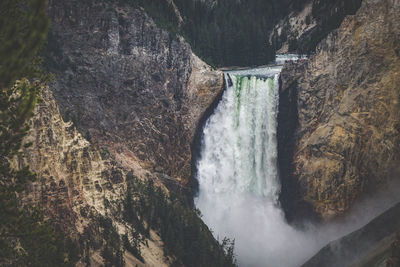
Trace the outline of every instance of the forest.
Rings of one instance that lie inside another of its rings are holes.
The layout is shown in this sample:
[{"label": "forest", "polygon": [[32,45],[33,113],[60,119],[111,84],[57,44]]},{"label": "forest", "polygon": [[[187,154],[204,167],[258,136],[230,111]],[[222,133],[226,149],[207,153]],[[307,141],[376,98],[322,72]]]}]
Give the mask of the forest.
[{"label": "forest", "polygon": [[245,66],[264,65],[274,60],[275,56],[275,47],[268,42],[269,32],[276,22],[287,14],[291,9],[301,5],[297,1],[289,0],[278,1],[274,0],[267,0],[233,1],[229,0],[211,1],[196,1],[178,0],[174,1],[183,20],[183,24],[179,25],[177,15],[169,1],[149,0],[119,0],[144,8],[149,15],[155,20],[157,24],[173,34],[179,33],[190,43],[194,52],[209,64],[216,67],[227,66]]},{"label": "forest", "polygon": [[37,205],[22,204],[20,196],[24,194],[27,184],[39,178],[29,170],[28,166],[21,166],[17,169],[12,166],[11,162],[13,158],[21,155],[21,146],[29,147],[29,143],[23,144],[23,140],[29,129],[28,121],[32,117],[34,108],[39,99],[40,92],[49,80],[50,76],[42,68],[40,55],[45,43],[50,22],[45,10],[46,0],[34,0],[27,2],[23,2],[11,0],[1,0],[0,5],[0,87],[1,91],[0,98],[0,235],[0,266],[73,266],[77,260],[77,254],[71,250],[71,243],[69,238],[65,238],[65,234],[53,223],[45,219],[42,208]]},{"label": "forest", "polygon": [[131,252],[137,259],[142,259],[140,248],[140,243],[144,243],[145,237],[149,239],[151,230],[155,230],[157,234],[161,237],[165,245],[164,250],[165,255],[173,256],[173,260],[170,266],[236,266],[234,254],[234,241],[225,238],[220,245],[211,235],[208,228],[200,219],[201,215],[198,210],[191,210],[186,203],[172,192],[168,195],[159,187],[155,186],[152,180],[146,181],[141,181],[131,173],[127,173],[127,179],[128,186],[124,203],[124,220],[128,222],[132,227],[132,232],[128,235],[124,236],[123,240],[125,249]]},{"label": "forest", "polygon": [[[85,228],[83,233],[71,238],[69,233],[60,228],[59,223],[46,219],[42,206],[23,203],[20,196],[24,194],[28,184],[39,179],[26,165],[16,169],[11,163],[15,157],[21,156],[22,147],[31,145],[22,143],[29,130],[28,122],[32,118],[35,105],[40,102],[40,92],[49,84],[52,75],[44,70],[41,56],[45,48],[50,21],[46,13],[46,0],[1,0],[0,5],[0,88],[3,92],[0,96],[0,213],[0,266],[74,266],[79,260],[89,267],[91,251],[100,250],[106,266],[124,266],[124,252],[128,251],[138,259],[144,261],[140,251],[153,230],[161,237],[165,245],[163,249],[173,266],[193,266],[193,262],[200,266],[235,266],[234,240],[223,239],[221,244],[214,239],[208,228],[202,221],[198,210],[194,210],[177,196],[165,192],[153,184],[152,180],[143,182],[130,173],[127,177],[128,188],[123,199],[121,221],[126,221],[130,230],[120,238],[115,223],[109,217],[89,212],[85,215],[91,223]],[[106,0],[121,2],[142,8],[163,28],[173,36],[181,35],[188,41],[195,53],[212,66],[245,66],[264,65],[274,60],[278,42],[269,43],[269,34],[275,24],[290,12],[301,8],[306,0],[249,0],[245,1],[223,0],[214,1],[186,0],[174,0],[174,7],[169,1],[151,0]],[[346,14],[353,14],[360,6],[361,0],[347,1],[343,0],[329,1],[314,0],[312,16],[321,23],[308,35],[294,43],[293,48],[299,52],[312,53],[317,43],[340,24]],[[85,137],[90,141],[90,134]]]},{"label": "forest", "polygon": [[[289,40],[290,52],[296,52],[302,54],[310,54],[314,52],[317,45],[327,34],[338,27],[346,15],[353,14],[357,11],[361,4],[361,0],[337,0],[333,1],[323,0],[253,0],[243,1],[221,0],[217,1],[179,0],[174,0],[177,10],[168,1],[150,0],[118,0],[132,4],[136,7],[143,7],[159,26],[167,30],[173,35],[180,33],[190,44],[194,52],[209,64],[215,67],[240,66],[252,66],[265,65],[274,61],[276,52],[287,39],[289,28],[285,28],[280,36],[273,36],[272,43],[268,40],[275,24],[292,12],[300,11],[306,2],[312,1],[312,16],[318,24],[311,31],[301,36],[299,40]],[[178,15],[183,19],[183,23],[179,23]]]}]

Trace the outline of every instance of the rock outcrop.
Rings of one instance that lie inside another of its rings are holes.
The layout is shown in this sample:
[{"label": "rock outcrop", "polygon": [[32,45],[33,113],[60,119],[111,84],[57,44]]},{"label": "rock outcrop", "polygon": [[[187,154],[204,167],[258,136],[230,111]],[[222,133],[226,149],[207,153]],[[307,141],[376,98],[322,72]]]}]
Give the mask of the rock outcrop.
[{"label": "rock outcrop", "polygon": [[271,33],[269,38],[271,43],[277,48],[279,53],[283,53],[294,52],[302,54],[308,54],[315,51],[316,46],[331,32],[339,27],[344,18],[348,15],[354,15],[361,5],[362,0],[332,0],[328,1],[314,0],[299,0],[293,2],[288,15],[277,23]]},{"label": "rock outcrop", "polygon": [[48,69],[56,75],[56,80],[51,87],[64,118],[73,120],[80,132],[103,148],[107,148],[123,166],[130,167],[138,165],[150,171],[164,174],[186,186],[191,177],[191,146],[198,122],[207,108],[221,91],[223,81],[221,73],[213,70],[193,54],[189,46],[181,37],[173,36],[166,31],[159,28],[144,12],[120,1],[70,1],[50,0],[49,11],[52,21],[47,58]]},{"label": "rock outcrop", "polygon": [[[318,45],[316,53],[307,60],[286,65],[281,75],[281,108],[279,118],[280,129],[278,133],[280,166],[283,186],[282,197],[287,214],[303,213],[307,210],[326,220],[344,213],[353,205],[356,200],[390,179],[397,179],[400,147],[400,32],[400,0],[364,0],[356,15],[346,17],[339,29],[333,32]],[[295,108],[286,108],[294,103]],[[286,123],[290,119],[295,125]]]},{"label": "rock outcrop", "polygon": [[[41,100],[35,110],[35,115],[30,121],[30,130],[23,142],[33,144],[23,150],[23,158],[16,159],[15,166],[21,166],[28,165],[32,171],[37,174],[38,180],[29,184],[23,198],[24,203],[35,204],[40,204],[46,216],[74,240],[85,238],[87,231],[96,233],[90,238],[101,240],[105,237],[92,225],[97,225],[99,216],[107,217],[117,226],[119,235],[127,234],[132,227],[123,220],[121,206],[124,199],[127,186],[127,169],[120,166],[107,151],[101,150],[91,144],[77,131],[72,122],[64,122],[60,114],[58,107],[50,90],[46,87],[41,96]],[[168,259],[164,255],[162,242],[159,236],[152,231],[151,238],[146,239],[147,246],[141,245],[142,254],[147,266],[167,266]],[[90,250],[89,255],[94,266],[102,265],[103,260],[99,253],[102,246]],[[128,252],[125,252],[125,260],[128,266],[146,266]],[[79,255],[83,257],[84,246],[88,246],[88,242],[96,242],[93,240],[84,240],[78,249]],[[152,177],[143,170],[137,175]]]},{"label": "rock outcrop", "polygon": [[[312,267],[327,266],[332,267],[351,266],[355,267],[370,266],[398,266],[398,260],[397,256],[399,255],[398,249],[399,243],[395,240],[399,238],[400,222],[400,204],[397,204],[386,211],[363,227],[341,238],[331,242],[323,248],[314,256],[301,266],[304,267]],[[392,265],[388,264],[389,261],[395,263]],[[391,260],[389,256],[395,256]]]},{"label": "rock outcrop", "polygon": [[[167,256],[159,229],[148,228],[146,233],[124,217],[127,190],[132,190],[133,181],[150,180],[165,191],[171,190],[191,196],[190,180],[191,176],[191,146],[204,114],[223,89],[223,78],[221,72],[213,70],[192,53],[189,45],[180,36],[173,36],[158,27],[142,9],[136,9],[122,1],[70,1],[50,0],[48,6],[52,24],[45,56],[47,69],[55,74],[54,82],[43,91],[40,102],[30,123],[30,131],[24,142],[33,144],[22,151],[24,156],[15,160],[15,167],[26,165],[37,174],[38,181],[30,183],[23,197],[24,203],[40,204],[46,216],[50,219],[78,244],[80,263],[88,258],[95,267],[106,262],[100,251],[106,248],[114,250],[114,255],[120,255],[126,246],[124,239],[134,240],[140,248],[139,257],[125,250],[124,257],[127,266],[168,266],[175,259],[171,252]],[[209,237],[206,241],[217,251],[219,247],[207,228]],[[106,226],[108,233],[117,233],[119,238],[105,239]],[[148,197],[135,193],[144,203]],[[135,216],[144,217],[131,211]]]},{"label": "rock outcrop", "polygon": [[286,53],[293,52],[297,49],[292,45],[306,33],[313,29],[317,24],[316,18],[313,18],[312,14],[313,0],[308,0],[310,1],[305,1],[304,6],[300,11],[295,9],[277,23],[276,24],[270,34],[269,39],[270,43],[274,44],[278,49],[277,53]]}]

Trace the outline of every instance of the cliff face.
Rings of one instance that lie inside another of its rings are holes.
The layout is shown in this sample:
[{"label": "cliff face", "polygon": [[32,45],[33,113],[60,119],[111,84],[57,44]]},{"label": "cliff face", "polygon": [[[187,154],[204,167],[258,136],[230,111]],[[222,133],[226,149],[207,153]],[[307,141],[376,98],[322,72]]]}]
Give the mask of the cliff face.
[{"label": "cliff face", "polygon": [[138,165],[153,172],[163,173],[184,184],[188,183],[191,173],[191,156],[190,145],[194,137],[197,124],[205,110],[222,89],[222,74],[214,71],[193,54],[189,46],[181,38],[172,36],[165,31],[158,28],[153,21],[141,9],[134,9],[130,6],[109,1],[67,1],[51,0],[49,4],[49,11],[52,21],[47,58],[48,67],[56,76],[56,82],[51,86],[64,118],[73,120],[81,133],[116,156],[118,162],[130,167]]},{"label": "cliff face", "polygon": [[298,0],[293,3],[290,9],[290,13],[276,24],[270,35],[270,42],[274,44],[279,53],[295,52],[301,54],[308,54],[315,51],[316,46],[331,32],[339,27],[344,18],[348,15],[354,15],[361,5],[362,0],[332,0],[328,1],[314,0],[306,0],[302,1]]},{"label": "cliff face", "polygon": [[99,200],[98,194],[102,189],[106,181],[112,189],[112,184],[103,179],[101,173],[106,167],[98,152],[91,148],[89,142],[81,136],[71,122],[65,123],[62,119],[54,99],[49,89],[45,89],[41,97],[41,101],[36,108],[35,115],[30,122],[31,129],[29,135],[25,138],[25,142],[32,142],[32,146],[24,150],[25,159],[23,159],[33,172],[37,174],[39,180],[28,188],[29,195],[27,196],[26,201],[34,203],[40,203],[47,212],[47,216],[57,220],[66,227],[70,227],[80,223],[77,216],[80,212],[80,208],[88,205],[89,200],[94,200],[91,202],[101,202],[102,195]]},{"label": "cliff face", "polygon": [[301,266],[306,267],[311,267],[328,266],[332,267],[349,266],[357,267],[378,266],[398,266],[399,246],[398,240],[399,236],[400,212],[400,204],[397,204],[380,215],[363,227],[341,238],[331,242],[320,250],[318,253]]},{"label": "cliff face", "polygon": [[302,4],[300,4],[304,7],[299,10],[295,9],[291,12],[284,18],[279,21],[274,27],[269,36],[269,42],[275,44],[278,50],[277,53],[286,53],[293,52],[297,48],[293,46],[294,42],[301,38],[305,33],[309,32],[317,25],[317,21],[312,15],[313,1],[309,0]]},{"label": "cliff face", "polygon": [[[100,251],[107,250],[114,258],[123,254],[127,266],[168,266],[174,260],[181,261],[170,251],[167,257],[159,225],[150,225],[144,214],[138,214],[138,210],[146,206],[151,214],[155,213],[154,197],[149,196],[156,191],[142,192],[144,185],[140,181],[153,181],[156,186],[190,194],[190,189],[187,185],[191,176],[191,145],[195,138],[195,133],[207,109],[223,89],[222,73],[213,70],[193,54],[189,46],[179,37],[175,37],[162,30],[140,9],[135,9],[118,1],[70,1],[50,0],[48,9],[52,22],[46,54],[46,66],[55,76],[55,81],[42,94],[42,100],[36,108],[34,118],[30,121],[31,129],[24,142],[32,142],[32,146],[24,150],[24,156],[15,160],[16,167],[24,163],[37,173],[38,181],[29,185],[23,198],[25,203],[41,204],[46,216],[56,222],[77,244],[81,262],[87,257],[96,266],[106,263]],[[193,227],[201,226],[205,244],[210,246],[216,256],[221,250],[206,227],[200,224],[201,220],[196,217],[189,222],[184,218],[176,218]],[[125,212],[128,191],[136,197],[129,200],[139,206]],[[157,193],[164,202],[164,208],[175,207],[173,201]],[[156,213],[151,219],[151,223],[161,221],[161,215]],[[187,216],[192,216],[189,210],[185,210]],[[127,247],[125,239],[132,243]],[[115,232],[119,237],[111,237]]]},{"label": "cliff face", "polygon": [[[83,252],[85,248],[90,249],[86,253],[94,267],[103,264],[103,259],[98,253],[107,242],[107,238],[99,227],[99,218],[103,217],[111,220],[116,228],[119,235],[129,234],[132,230],[132,226],[123,220],[123,201],[126,197],[127,179],[127,170],[119,165],[111,155],[90,144],[77,130],[71,122],[64,122],[59,112],[58,107],[50,90],[46,88],[42,93],[40,102],[36,107],[34,116],[30,121],[30,131],[24,140],[25,144],[31,142],[32,146],[23,150],[24,157],[16,160],[15,164],[28,165],[32,171],[36,173],[38,178],[36,182],[29,184],[23,199],[25,203],[40,204],[47,218],[51,219],[59,227],[73,240],[76,240],[80,257],[84,256]],[[141,244],[142,255],[147,266],[168,266],[168,258],[164,257],[163,245],[158,235],[151,231],[151,238],[145,238],[147,245]],[[124,255],[127,266],[145,266],[126,250]],[[146,177],[152,177],[148,173]],[[89,231],[92,235],[88,236]]]},{"label": "cliff face", "polygon": [[[282,197],[288,203],[284,205],[288,213],[304,212],[306,206],[325,220],[343,213],[359,198],[365,193],[371,191],[389,179],[397,179],[396,171],[399,161],[400,101],[399,97],[400,79],[400,20],[398,15],[400,10],[400,0],[364,0],[356,15],[346,17],[338,30],[333,32],[320,43],[315,54],[306,61],[286,65],[282,72],[281,85],[282,106],[279,118],[280,132],[285,134],[279,139],[280,167],[284,174],[281,179],[292,191],[283,189]],[[294,119],[297,126],[294,130],[285,125],[285,120]],[[291,110],[283,108],[288,105],[288,100],[296,103],[297,107]],[[293,147],[287,146],[284,137],[291,143]],[[289,166],[288,171],[282,169]],[[298,75],[288,75],[294,72]]]}]

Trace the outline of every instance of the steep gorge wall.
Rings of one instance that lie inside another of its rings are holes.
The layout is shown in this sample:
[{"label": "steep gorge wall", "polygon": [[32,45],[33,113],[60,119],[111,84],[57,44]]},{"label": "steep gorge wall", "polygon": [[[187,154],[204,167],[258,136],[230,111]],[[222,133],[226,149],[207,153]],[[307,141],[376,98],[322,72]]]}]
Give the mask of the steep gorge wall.
[{"label": "steep gorge wall", "polygon": [[302,1],[294,1],[290,9],[290,13],[284,18],[279,21],[275,26],[269,37],[271,43],[278,49],[278,53],[287,53],[289,52],[303,54],[309,54],[315,51],[316,47],[321,40],[325,39],[328,34],[339,27],[344,18],[348,15],[354,15],[360,7],[362,0],[306,0]]},{"label": "steep gorge wall", "polygon": [[[85,249],[93,244],[88,252],[92,266],[100,266],[104,262],[99,252],[107,241],[105,236],[99,228],[99,217],[110,219],[117,228],[118,235],[127,234],[132,231],[132,226],[123,219],[123,202],[126,197],[127,184],[129,183],[128,170],[132,173],[132,169],[126,169],[116,162],[114,157],[92,145],[77,131],[72,122],[64,122],[51,91],[47,87],[41,95],[41,100],[35,109],[35,115],[30,121],[30,130],[23,142],[33,144],[23,150],[23,157],[16,160],[15,165],[27,165],[38,177],[37,181],[29,184],[23,198],[24,203],[40,205],[46,216],[70,238],[75,242],[82,264]],[[125,259],[127,266],[168,266],[168,258],[164,257],[163,244],[159,236],[152,231],[151,238],[146,238],[147,245],[141,244],[142,255],[146,264],[141,262],[125,250]],[[144,176],[158,180],[150,174],[143,171],[133,175]],[[88,233],[92,233],[89,238]]]},{"label": "steep gorge wall", "polygon": [[[52,24],[45,56],[47,69],[55,75],[55,81],[42,93],[42,100],[36,108],[34,117],[31,121],[31,130],[24,142],[32,142],[32,146],[24,150],[24,156],[15,161],[16,165],[28,164],[39,180],[29,185],[23,198],[25,203],[41,204],[46,215],[65,231],[67,235],[80,242],[79,256],[84,258],[83,250],[88,246],[86,242],[92,243],[89,254],[92,263],[95,267],[104,263],[100,251],[107,243],[99,227],[99,220],[110,220],[121,238],[126,233],[131,239],[134,226],[124,218],[123,207],[130,178],[136,177],[142,180],[152,180],[158,186],[191,196],[191,189],[188,185],[191,177],[191,146],[202,117],[208,108],[223,90],[222,73],[213,70],[192,53],[190,47],[181,37],[173,36],[161,29],[140,9],[134,9],[121,1],[70,1],[50,0],[48,6]],[[166,257],[160,234],[151,229],[149,236],[140,235],[143,240],[139,242],[144,264],[125,250],[124,256],[127,266],[165,266],[171,264],[171,257]],[[213,250],[217,256],[219,249],[207,228],[209,245],[217,247]],[[114,249],[119,249],[119,245],[113,245]],[[89,237],[88,232],[95,233]]]},{"label": "steep gorge wall", "polygon": [[[307,60],[285,65],[281,77],[281,105],[279,119],[280,128],[278,132],[279,144],[279,158],[283,188],[282,195],[283,205],[290,217],[299,216],[312,213],[323,219],[329,219],[344,213],[361,197],[368,192],[373,192],[381,185],[391,179],[398,179],[400,127],[400,20],[398,15],[400,11],[400,0],[364,0],[356,15],[346,17],[339,29],[333,32],[318,45],[316,53]],[[296,125],[285,123],[291,119]]]},{"label": "steep gorge wall", "polygon": [[192,53],[190,47],[183,39],[158,28],[154,22],[140,9],[134,9],[121,1],[70,1],[50,0],[49,11],[52,21],[47,55],[49,70],[56,74],[56,82],[51,86],[64,118],[71,118],[81,133],[90,138],[101,147],[108,149],[122,165],[130,167],[137,165],[150,171],[165,174],[184,185],[188,184],[191,174],[191,154],[190,145],[194,137],[197,125],[203,113],[222,89],[223,78],[220,72],[214,71]]},{"label": "steep gorge wall", "polygon": [[348,266],[357,267],[380,266],[398,266],[399,262],[398,253],[399,245],[398,240],[399,236],[400,214],[400,204],[397,204],[374,219],[363,227],[339,239],[332,241],[324,247],[314,256],[301,266],[304,267],[315,267],[324,266],[337,267]]}]

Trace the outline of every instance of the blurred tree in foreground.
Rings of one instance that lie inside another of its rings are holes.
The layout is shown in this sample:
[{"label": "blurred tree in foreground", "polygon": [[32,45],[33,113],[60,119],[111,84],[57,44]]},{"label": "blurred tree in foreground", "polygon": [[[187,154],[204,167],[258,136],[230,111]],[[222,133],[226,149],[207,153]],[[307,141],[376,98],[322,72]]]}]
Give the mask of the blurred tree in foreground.
[{"label": "blurred tree in foreground", "polygon": [[29,171],[28,167],[13,169],[10,164],[11,159],[21,153],[22,140],[29,130],[27,122],[32,116],[41,89],[46,84],[48,77],[41,69],[41,60],[38,55],[45,43],[50,22],[46,12],[46,0],[0,0],[0,87],[1,91],[0,100],[0,234],[0,266],[53,266],[68,265],[69,261],[64,250],[64,240],[60,234],[56,234],[55,230],[46,223],[39,208],[30,206],[22,206],[19,196],[23,193],[27,182],[35,180],[35,175]]}]

